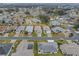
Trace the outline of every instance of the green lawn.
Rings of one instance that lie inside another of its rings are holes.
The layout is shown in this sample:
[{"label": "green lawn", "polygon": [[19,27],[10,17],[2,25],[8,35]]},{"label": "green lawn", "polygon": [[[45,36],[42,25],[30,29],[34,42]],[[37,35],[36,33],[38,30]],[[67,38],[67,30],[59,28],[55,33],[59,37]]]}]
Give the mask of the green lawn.
[{"label": "green lawn", "polygon": [[15,35],[15,32],[11,32],[7,35],[11,37]]},{"label": "green lawn", "polygon": [[47,42],[47,40],[43,39],[45,40],[26,40],[29,42],[36,42],[34,41],[41,42]]},{"label": "green lawn", "polygon": [[56,41],[58,45],[63,45],[61,44],[69,43],[65,40],[55,40],[55,43]]},{"label": "green lawn", "polygon": [[34,49],[33,47],[34,56],[37,56],[38,54],[38,42],[36,41],[34,41]]},{"label": "green lawn", "polygon": [[47,36],[45,32],[43,30],[42,35],[42,37],[46,37]]},{"label": "green lawn", "polygon": [[3,44],[10,43],[11,40],[0,40],[0,43],[5,43]]},{"label": "green lawn", "polygon": [[12,53],[16,52],[16,49],[18,45],[19,45],[22,40],[16,40],[15,44],[14,42],[14,47],[12,49]]},{"label": "green lawn", "polygon": [[33,37],[37,37],[37,36],[36,32],[33,31],[32,35]]}]

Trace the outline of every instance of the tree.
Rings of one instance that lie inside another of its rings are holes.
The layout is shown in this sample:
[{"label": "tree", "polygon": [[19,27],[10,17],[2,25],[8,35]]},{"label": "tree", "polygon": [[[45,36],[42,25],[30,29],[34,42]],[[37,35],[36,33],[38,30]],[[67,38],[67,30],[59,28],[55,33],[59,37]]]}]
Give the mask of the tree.
[{"label": "tree", "polygon": [[72,37],[73,35],[73,33],[70,33],[69,37]]},{"label": "tree", "polygon": [[16,8],[16,12],[20,11],[18,10],[20,9]]},{"label": "tree", "polygon": [[3,13],[2,9],[1,11],[0,9],[0,13]]},{"label": "tree", "polygon": [[5,11],[10,13],[16,11],[15,9],[9,9],[5,10]]},{"label": "tree", "polygon": [[59,44],[57,45],[61,45],[68,42],[65,40],[57,40],[55,41]]},{"label": "tree", "polygon": [[28,34],[28,32],[26,31],[24,31],[24,34]]},{"label": "tree", "polygon": [[3,23],[5,23],[4,19],[2,22]]},{"label": "tree", "polygon": [[26,11],[25,13],[26,15],[30,15],[30,12]]},{"label": "tree", "polygon": [[44,15],[40,15],[38,16],[40,20],[44,23],[48,23],[49,17]]},{"label": "tree", "polygon": [[75,24],[73,28],[77,30],[78,27],[79,29],[79,24],[76,24],[76,26]]},{"label": "tree", "polygon": [[66,14],[64,10],[62,9],[57,9],[52,12],[57,15],[62,15]]}]

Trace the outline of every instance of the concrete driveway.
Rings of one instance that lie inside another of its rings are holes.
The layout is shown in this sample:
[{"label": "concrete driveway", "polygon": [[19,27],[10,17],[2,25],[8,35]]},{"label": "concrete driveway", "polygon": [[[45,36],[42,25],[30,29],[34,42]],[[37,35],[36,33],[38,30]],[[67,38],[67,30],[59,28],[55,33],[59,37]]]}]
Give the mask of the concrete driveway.
[{"label": "concrete driveway", "polygon": [[8,34],[10,33],[6,33],[5,32],[4,37],[8,37]]},{"label": "concrete driveway", "polygon": [[17,48],[16,53],[13,53],[12,56],[33,56],[33,50],[31,49],[27,49],[29,43],[33,44],[33,42],[27,42],[27,40],[22,40],[22,41]]}]

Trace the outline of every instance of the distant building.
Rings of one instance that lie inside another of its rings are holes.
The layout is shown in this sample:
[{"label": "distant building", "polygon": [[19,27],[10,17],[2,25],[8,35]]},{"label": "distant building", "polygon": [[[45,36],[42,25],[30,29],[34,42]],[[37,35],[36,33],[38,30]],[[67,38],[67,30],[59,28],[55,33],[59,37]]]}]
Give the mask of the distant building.
[{"label": "distant building", "polygon": [[56,21],[51,21],[50,24],[54,26],[60,26],[61,25],[60,22],[59,22],[55,20]]},{"label": "distant building", "polygon": [[57,21],[61,23],[64,23],[65,21],[65,19],[63,18],[59,18]]},{"label": "distant building", "polygon": [[33,8],[29,9],[30,14],[33,16],[44,15],[47,13],[40,7],[36,7],[38,8]]},{"label": "distant building", "polygon": [[36,23],[40,23],[42,22],[38,19],[34,18],[32,18],[32,22]]},{"label": "distant building", "polygon": [[1,15],[0,18],[0,23],[9,24],[14,24],[14,21],[9,17],[11,16],[5,15]]},{"label": "distant building", "polygon": [[74,18],[78,17],[79,14],[78,9],[72,9],[68,11],[69,16],[72,17],[76,17]]}]

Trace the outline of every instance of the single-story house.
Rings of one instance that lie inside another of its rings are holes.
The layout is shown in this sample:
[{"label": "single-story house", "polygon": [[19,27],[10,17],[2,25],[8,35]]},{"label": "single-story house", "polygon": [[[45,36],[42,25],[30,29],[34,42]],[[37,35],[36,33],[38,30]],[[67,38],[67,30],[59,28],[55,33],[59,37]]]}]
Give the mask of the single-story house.
[{"label": "single-story house", "polygon": [[12,24],[14,24],[14,21],[9,17],[11,16],[4,15],[2,16],[0,16],[0,23]]},{"label": "single-story house", "polygon": [[39,43],[38,46],[38,53],[41,54],[48,54],[51,53],[49,54],[57,53],[58,47],[57,43],[55,42],[50,42],[46,43]]},{"label": "single-story house", "polygon": [[21,17],[19,19],[18,17],[18,22],[22,25],[24,23],[25,19]]},{"label": "single-story house", "polygon": [[59,22],[56,20],[52,21],[49,23],[54,26],[58,26],[61,25],[60,22]]},{"label": "single-story house", "polygon": [[41,23],[41,21],[40,20],[36,18],[32,18],[32,22],[37,23]]},{"label": "single-story house", "polygon": [[9,43],[7,44],[0,44],[0,56],[5,56],[10,54],[12,47],[13,44]]},{"label": "single-story house", "polygon": [[75,33],[70,39],[77,40],[79,40],[79,33]]},{"label": "single-story house", "polygon": [[62,28],[60,27],[55,27],[51,29],[54,33],[58,33],[66,31]]},{"label": "single-story house", "polygon": [[75,33],[79,33],[79,31],[75,31]]},{"label": "single-story house", "polygon": [[66,19],[70,19],[69,15],[67,14],[68,15],[59,16],[62,18],[66,20]]},{"label": "single-story house", "polygon": [[79,33],[79,28],[77,28],[77,31],[76,29],[75,33]]},{"label": "single-story house", "polygon": [[31,19],[25,19],[26,24],[28,24],[32,25],[32,23]]},{"label": "single-story house", "polygon": [[79,56],[79,45],[78,45],[75,43],[67,43],[69,44],[64,44],[60,45],[60,48],[63,54],[67,56]]},{"label": "single-story house", "polygon": [[49,42],[54,42],[54,40],[46,40]]},{"label": "single-story house", "polygon": [[34,30],[37,34],[38,37],[41,37],[42,31],[41,26],[36,26],[35,25]]},{"label": "single-story house", "polygon": [[7,26],[0,26],[0,33],[3,34],[4,34],[7,29]]},{"label": "single-story house", "polygon": [[33,31],[33,26],[28,26],[25,28],[25,32],[26,30],[30,35]]},{"label": "single-story house", "polygon": [[7,30],[4,32],[8,33],[16,30],[16,26],[7,26]]},{"label": "single-story house", "polygon": [[67,29],[62,33],[64,34],[66,38],[73,37],[74,35],[72,29],[73,28],[69,28]]},{"label": "single-story house", "polygon": [[3,21],[8,24],[10,24],[14,22],[9,18],[3,18]]},{"label": "single-story house", "polygon": [[61,23],[64,23],[66,21],[62,18],[59,18],[57,21]]},{"label": "single-story house", "polygon": [[49,26],[45,26],[44,25],[43,30],[47,35],[48,37],[50,35],[51,37],[51,31]]},{"label": "single-story house", "polygon": [[16,29],[16,33],[20,33],[21,31],[25,29],[25,26],[18,26]]},{"label": "single-story house", "polygon": [[55,19],[50,17],[51,22],[53,20]]}]

